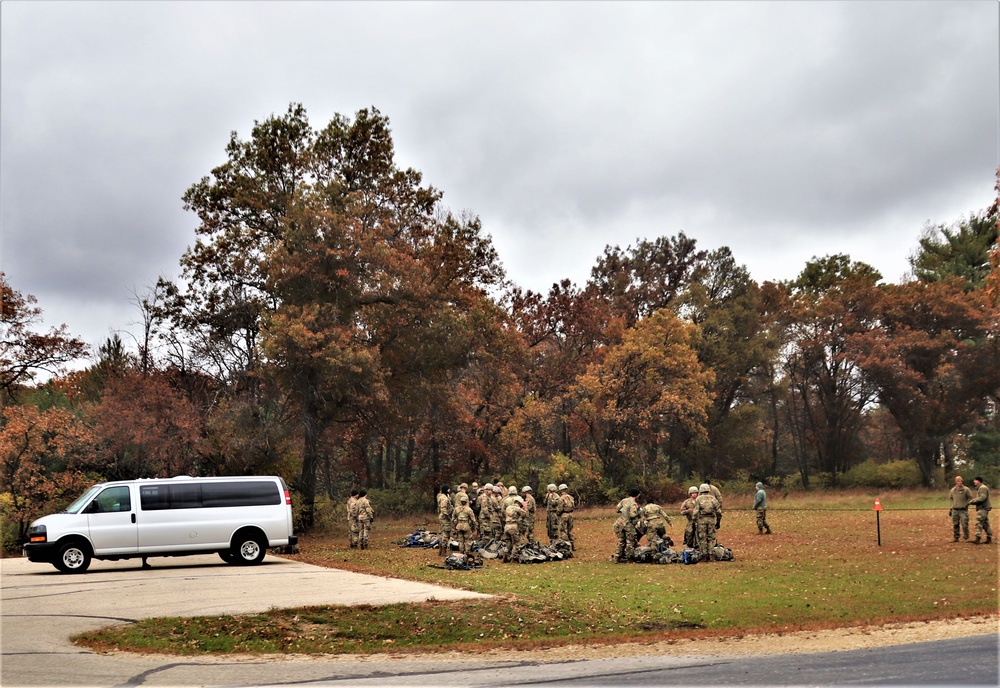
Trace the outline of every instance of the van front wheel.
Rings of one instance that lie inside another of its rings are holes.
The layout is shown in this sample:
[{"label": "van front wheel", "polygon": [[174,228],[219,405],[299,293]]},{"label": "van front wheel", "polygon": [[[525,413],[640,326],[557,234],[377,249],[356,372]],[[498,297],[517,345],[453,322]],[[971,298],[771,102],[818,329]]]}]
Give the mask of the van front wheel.
[{"label": "van front wheel", "polygon": [[260,535],[255,533],[239,534],[233,541],[233,546],[230,551],[235,564],[244,565],[255,565],[260,563],[264,558],[266,551],[267,544]]},{"label": "van front wheel", "polygon": [[59,548],[57,556],[54,562],[55,567],[63,573],[82,573],[87,570],[91,562],[91,555],[89,549],[86,545],[76,541],[70,541]]}]

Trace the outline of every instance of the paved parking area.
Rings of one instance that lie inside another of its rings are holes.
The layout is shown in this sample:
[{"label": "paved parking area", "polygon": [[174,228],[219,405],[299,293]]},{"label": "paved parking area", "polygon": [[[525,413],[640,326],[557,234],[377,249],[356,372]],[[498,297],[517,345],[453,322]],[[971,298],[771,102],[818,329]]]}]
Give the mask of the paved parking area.
[{"label": "paved parking area", "polygon": [[[94,562],[87,574],[63,575],[47,564],[32,563],[22,558],[0,559],[0,650],[0,683],[5,687],[36,685],[134,685],[136,676],[149,676],[168,664],[207,681],[203,685],[216,685],[207,678],[221,668],[219,684],[248,682],[228,673],[241,662],[208,657],[179,662],[125,655],[99,655],[71,644],[69,636],[83,631],[154,616],[193,616],[260,612],[268,609],[330,604],[378,604],[485,597],[477,593],[314,566],[268,555],[259,567],[226,566],[216,555],[176,558],[151,558],[152,569],[141,569],[139,559],[117,562]],[[175,684],[191,685],[187,679]]]}]

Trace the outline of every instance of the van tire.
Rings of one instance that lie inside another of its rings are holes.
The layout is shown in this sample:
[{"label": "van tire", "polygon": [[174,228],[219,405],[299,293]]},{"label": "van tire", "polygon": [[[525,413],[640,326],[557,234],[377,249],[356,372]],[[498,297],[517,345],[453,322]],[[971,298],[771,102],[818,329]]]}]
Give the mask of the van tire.
[{"label": "van tire", "polygon": [[88,545],[80,540],[70,540],[59,547],[56,558],[53,562],[54,566],[60,571],[67,574],[79,573],[83,573],[89,568],[92,558]]},{"label": "van tire", "polygon": [[219,555],[222,560],[226,563],[232,565],[237,563],[234,555],[232,551],[228,549],[219,551]]},{"label": "van tire", "polygon": [[244,530],[238,533],[233,539],[230,554],[234,559],[233,563],[239,565],[255,565],[261,563],[266,553],[267,542],[259,531]]}]

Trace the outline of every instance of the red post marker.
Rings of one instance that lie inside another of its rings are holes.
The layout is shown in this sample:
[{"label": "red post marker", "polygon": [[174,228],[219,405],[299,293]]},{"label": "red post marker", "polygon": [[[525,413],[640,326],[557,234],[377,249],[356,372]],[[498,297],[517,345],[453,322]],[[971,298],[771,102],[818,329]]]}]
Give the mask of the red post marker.
[{"label": "red post marker", "polygon": [[880,513],[882,509],[879,498],[876,498],[874,508],[876,514],[877,528],[877,540],[878,546],[881,546],[880,519]]}]

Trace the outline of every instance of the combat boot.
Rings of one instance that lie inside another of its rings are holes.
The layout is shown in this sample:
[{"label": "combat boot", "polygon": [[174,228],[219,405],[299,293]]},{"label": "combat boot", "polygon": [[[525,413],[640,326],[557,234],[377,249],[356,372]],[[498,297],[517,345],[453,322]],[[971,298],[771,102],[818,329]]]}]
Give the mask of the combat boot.
[{"label": "combat boot", "polygon": [[762,535],[764,531],[763,528],[759,528],[758,530],[759,532],[759,536],[761,533]]},{"label": "combat boot", "polygon": [[985,544],[992,544],[992,537],[988,535],[985,541]]},{"label": "combat boot", "polygon": [[980,536],[978,535],[972,540],[968,543],[976,545],[980,544]]},{"label": "combat boot", "polygon": [[769,535],[773,533],[772,532],[769,526],[766,529],[765,534]]},{"label": "combat boot", "polygon": [[959,542],[959,537],[957,536],[954,537],[954,542]]}]

